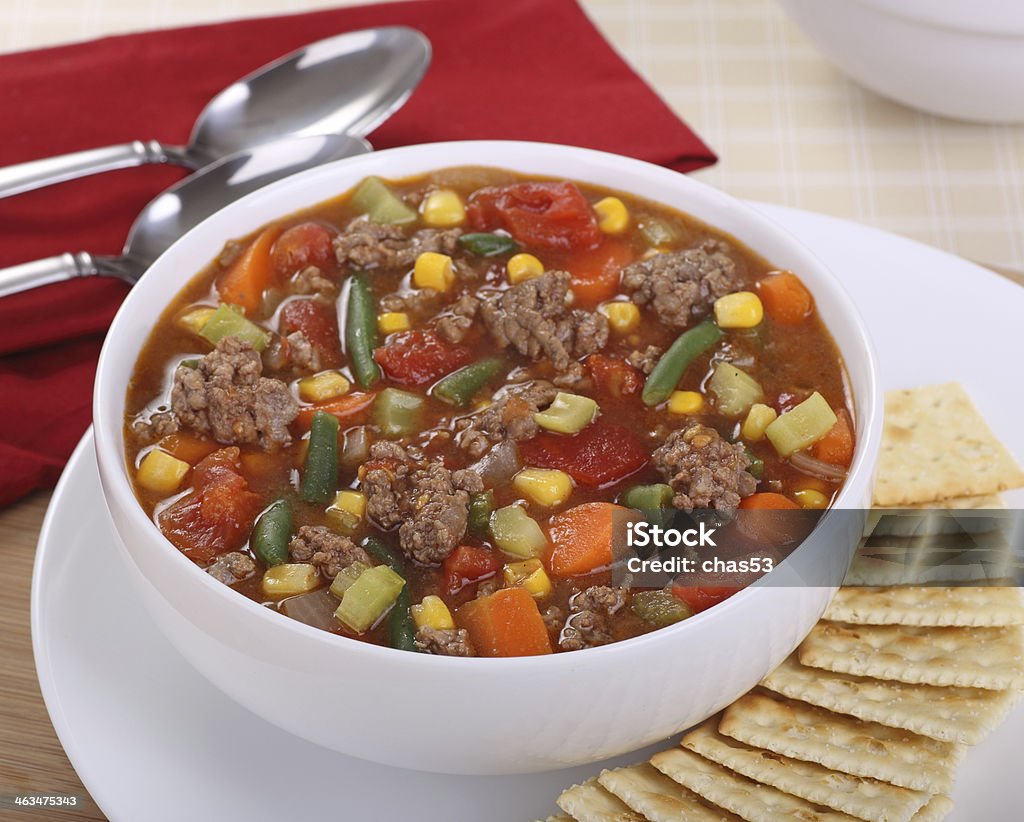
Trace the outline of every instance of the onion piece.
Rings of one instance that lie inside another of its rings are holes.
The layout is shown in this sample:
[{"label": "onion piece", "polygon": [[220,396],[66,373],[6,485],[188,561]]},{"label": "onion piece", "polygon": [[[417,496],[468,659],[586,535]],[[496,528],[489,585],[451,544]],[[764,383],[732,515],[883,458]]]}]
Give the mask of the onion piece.
[{"label": "onion piece", "polygon": [[339,599],[326,588],[322,588],[289,598],[283,601],[280,607],[287,616],[319,629],[331,630],[339,625],[333,614],[339,605]]},{"label": "onion piece", "polygon": [[470,466],[471,470],[479,474],[485,485],[491,487],[508,480],[519,471],[521,465],[516,444],[513,440],[505,440],[493,446],[478,462]]},{"label": "onion piece", "polygon": [[816,478],[835,483],[842,482],[847,477],[847,469],[840,466],[825,462],[813,457],[805,452],[794,452],[789,459],[790,463],[798,470]]}]

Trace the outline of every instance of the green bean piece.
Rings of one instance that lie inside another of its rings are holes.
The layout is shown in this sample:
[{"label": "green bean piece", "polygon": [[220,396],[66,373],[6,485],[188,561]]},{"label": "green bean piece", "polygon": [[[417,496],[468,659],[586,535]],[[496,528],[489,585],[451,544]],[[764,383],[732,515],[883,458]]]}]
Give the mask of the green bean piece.
[{"label": "green bean piece", "polygon": [[288,500],[283,498],[275,501],[262,513],[255,523],[250,539],[250,545],[257,558],[269,568],[289,561],[288,545],[293,531],[292,506]]},{"label": "green bean piece", "polygon": [[643,511],[670,507],[674,492],[670,485],[660,483],[647,485],[639,485],[628,489],[622,498],[622,504],[631,508]]},{"label": "green bean piece", "polygon": [[351,276],[345,324],[346,350],[355,377],[363,388],[368,389],[381,378],[381,370],[374,357],[374,349],[377,344],[377,321],[374,297],[368,280],[364,274],[356,273]]},{"label": "green bean piece", "polygon": [[517,242],[507,235],[488,233],[470,233],[459,236],[458,242],[461,246],[477,256],[489,257],[515,253],[521,249]]},{"label": "green bean piece", "polygon": [[497,376],[505,366],[505,360],[495,357],[483,359],[462,368],[444,377],[433,389],[434,395],[451,404],[461,407],[467,406],[480,389]]},{"label": "green bean piece", "polygon": [[387,543],[375,536],[368,536],[362,541],[362,546],[373,559],[387,565],[400,575],[405,577],[405,565],[402,559]]},{"label": "green bean piece", "polygon": [[332,500],[337,489],[338,479],[338,438],[339,422],[337,418],[325,411],[316,411],[313,417],[308,448],[300,490],[300,498],[306,503],[324,504]]},{"label": "green bean piece", "polygon": [[700,355],[712,347],[723,337],[723,333],[713,321],[706,320],[681,334],[661,357],[646,380],[641,397],[646,406],[653,406],[665,401],[676,387],[689,365]]},{"label": "green bean piece", "polygon": [[755,479],[759,480],[762,478],[765,468],[765,462],[748,447],[745,447],[745,451],[750,463],[747,470]]},{"label": "green bean piece", "polygon": [[389,644],[394,648],[401,650],[417,652],[421,650],[415,644],[416,627],[411,613],[408,582],[399,595],[389,616],[388,632]]},{"label": "green bean piece", "polygon": [[489,489],[483,492],[472,495],[468,512],[468,530],[471,535],[480,539],[486,539],[489,535],[490,516],[494,508],[494,500],[493,491]]}]

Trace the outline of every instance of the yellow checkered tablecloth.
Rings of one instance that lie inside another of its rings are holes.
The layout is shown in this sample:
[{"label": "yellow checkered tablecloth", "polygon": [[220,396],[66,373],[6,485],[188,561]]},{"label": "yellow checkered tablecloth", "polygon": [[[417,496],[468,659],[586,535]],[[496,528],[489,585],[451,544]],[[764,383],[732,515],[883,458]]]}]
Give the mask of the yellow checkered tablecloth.
[{"label": "yellow checkered tablecloth", "polygon": [[[823,212],[878,226],[975,259],[1024,269],[1024,127],[968,125],[916,112],[865,91],[833,69],[772,0],[583,0],[583,5],[611,41],[671,105],[720,153],[721,163],[697,176],[736,195]],[[133,30],[343,5],[337,0],[8,0],[0,25],[0,49],[11,51]]]}]

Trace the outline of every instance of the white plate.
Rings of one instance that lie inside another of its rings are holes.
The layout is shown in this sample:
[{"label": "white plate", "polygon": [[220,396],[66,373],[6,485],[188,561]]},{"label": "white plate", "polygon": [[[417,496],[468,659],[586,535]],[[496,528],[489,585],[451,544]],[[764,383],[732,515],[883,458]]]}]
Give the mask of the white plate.
[{"label": "white plate", "polygon": [[[235,705],[201,678],[164,640],[137,601],[117,552],[100,493],[90,433],[77,448],[55,493],[40,536],[32,591],[32,628],[36,662],[43,695],[58,735],[84,784],[105,813],[116,820],[337,818],[368,820],[520,820],[546,817],[560,789],[599,772],[600,764],[551,773],[509,777],[449,777],[387,768],[338,755],[288,735]],[[1018,320],[1024,313],[1024,289],[963,260],[895,236],[833,218],[768,205],[758,207],[803,239],[844,281],[865,315],[880,353],[883,385],[889,388],[952,380],[962,381],[994,429],[1020,460],[1024,447],[1018,412],[1024,401],[1017,362],[1023,352]],[[953,819],[1013,820],[1019,815],[1018,766],[1024,719],[1024,707],[969,755],[960,773]],[[330,685],[317,695],[281,694],[282,699],[330,698]],[[624,756],[619,763],[638,761],[651,751]],[[401,734],[402,729],[382,725],[382,733]],[[1007,499],[1020,506],[1018,492]]]}]

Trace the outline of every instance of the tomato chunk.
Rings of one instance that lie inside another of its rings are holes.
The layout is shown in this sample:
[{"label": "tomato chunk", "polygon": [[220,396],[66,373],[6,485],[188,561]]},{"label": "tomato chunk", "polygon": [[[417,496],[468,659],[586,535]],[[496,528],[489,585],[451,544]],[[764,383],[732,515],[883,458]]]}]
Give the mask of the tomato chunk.
[{"label": "tomato chunk", "polygon": [[699,613],[725,600],[742,589],[741,587],[731,586],[685,586],[676,584],[671,588],[674,596],[689,607],[693,613]]},{"label": "tomato chunk", "polygon": [[389,380],[402,385],[413,386],[427,385],[472,361],[473,355],[468,347],[449,344],[430,331],[413,330],[392,335],[385,346],[377,348],[373,355]]},{"label": "tomato chunk", "polygon": [[300,408],[294,424],[300,430],[304,431],[310,429],[314,414],[318,411],[324,411],[338,418],[340,423],[349,423],[357,421],[372,405],[376,397],[375,393],[360,393],[356,392],[331,399]]},{"label": "tomato chunk", "polygon": [[527,245],[542,248],[569,250],[592,248],[600,242],[601,236],[592,208],[580,190],[573,184],[566,182],[546,182],[542,183],[519,183],[498,188],[492,187],[479,190],[470,197],[467,206],[467,219],[475,231],[489,231],[499,228],[507,230],[514,238]]},{"label": "tomato chunk", "polygon": [[320,223],[306,222],[292,227],[284,231],[274,244],[271,257],[274,268],[279,275],[289,277],[306,267],[312,265],[323,267],[333,261],[332,241],[335,234]]},{"label": "tomato chunk", "polygon": [[642,373],[620,358],[597,354],[593,354],[586,359],[585,365],[598,391],[619,398],[638,395],[643,387],[644,379]]},{"label": "tomato chunk", "polygon": [[251,492],[247,482],[241,474],[240,451],[236,446],[218,450],[203,459],[192,471],[193,491],[164,510],[158,517],[159,526],[164,535],[189,558],[198,563],[208,563],[221,554],[240,548],[244,543],[261,508],[261,501],[258,495]]},{"label": "tomato chunk", "polygon": [[572,437],[543,432],[533,439],[520,443],[520,452],[525,463],[532,466],[558,469],[568,472],[579,484],[592,488],[604,487],[621,481],[646,466],[650,457],[637,437],[627,428],[599,420]]},{"label": "tomato chunk", "polygon": [[444,592],[450,599],[460,593],[466,586],[480,582],[493,577],[502,567],[501,559],[490,550],[479,547],[462,545],[456,548],[442,563]]},{"label": "tomato chunk", "polygon": [[336,310],[331,306],[318,300],[310,299],[297,299],[288,302],[281,308],[279,322],[280,333],[283,338],[296,331],[302,332],[319,354],[321,367],[327,368],[336,367],[342,362],[339,331]]}]

